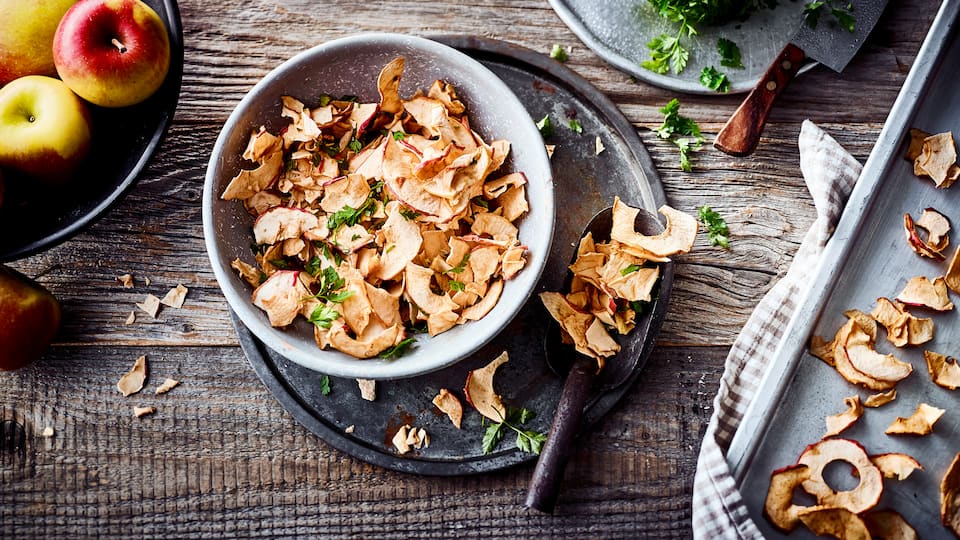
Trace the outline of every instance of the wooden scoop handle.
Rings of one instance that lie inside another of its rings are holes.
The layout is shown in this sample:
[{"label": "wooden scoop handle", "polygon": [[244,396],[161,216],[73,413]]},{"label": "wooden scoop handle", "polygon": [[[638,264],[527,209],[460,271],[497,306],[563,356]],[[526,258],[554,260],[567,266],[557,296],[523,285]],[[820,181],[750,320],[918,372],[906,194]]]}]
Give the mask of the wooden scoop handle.
[{"label": "wooden scoop handle", "polygon": [[737,156],[745,156],[751,154],[758,144],[770,110],[775,100],[783,91],[796,74],[806,56],[801,49],[789,43],[781,52],[758,83],[723,127],[715,139],[714,146],[725,153]]},{"label": "wooden scoop handle", "polygon": [[577,358],[566,379],[549,434],[536,466],[527,494],[526,506],[547,513],[553,513],[565,467],[569,457],[573,441],[578,431],[582,414],[597,368],[596,361],[578,353]]}]

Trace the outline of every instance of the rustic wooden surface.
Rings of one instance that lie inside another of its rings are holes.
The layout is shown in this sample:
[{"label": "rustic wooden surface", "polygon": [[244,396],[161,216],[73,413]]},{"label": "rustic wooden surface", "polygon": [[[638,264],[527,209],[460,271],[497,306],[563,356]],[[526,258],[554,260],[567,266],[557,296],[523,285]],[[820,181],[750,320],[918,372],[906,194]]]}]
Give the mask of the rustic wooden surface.
[{"label": "rustic wooden surface", "polygon": [[[697,454],[729,347],[757,301],[785,271],[815,213],[799,172],[796,140],[803,118],[822,125],[859,159],[866,159],[939,5],[931,0],[893,1],[864,49],[842,75],[819,68],[795,81],[773,112],[758,152],[751,158],[733,158],[709,148],[696,154],[694,173],[679,172],[676,151],[650,133],[662,118],[657,111],[674,93],[634,82],[596,57],[565,27],[544,0],[325,2],[302,0],[227,2],[183,0],[180,4],[185,32],[186,62],[180,103],[173,126],[136,189],[109,215],[70,242],[12,265],[35,277],[61,299],[66,315],[59,340],[42,361],[18,372],[0,374],[0,421],[6,434],[22,435],[22,445],[0,444],[0,537],[127,536],[358,536],[519,538],[536,536],[681,538],[691,536],[690,499]],[[425,478],[384,471],[337,452],[293,421],[258,380],[240,350],[204,250],[199,203],[207,158],[220,127],[243,94],[274,66],[310,45],[360,31],[395,31],[421,35],[457,33],[498,37],[547,53],[555,42],[574,47],[567,64],[611,97],[637,127],[660,172],[671,205],[689,212],[708,203],[726,217],[731,229],[731,250],[712,249],[701,234],[693,253],[680,259],[670,312],[654,354],[633,391],[574,453],[556,517],[539,514],[522,506],[531,465],[477,477]],[[142,420],[131,416],[133,402],[158,400],[119,397],[114,385],[140,353],[150,356],[153,384],[170,375],[184,384],[163,398],[158,414]],[[740,102],[738,96],[682,97],[683,113],[697,120],[710,138]],[[191,288],[185,307],[126,326],[123,319],[147,291],[160,295],[179,282]],[[114,278],[128,272],[138,277],[136,289],[122,289]],[[56,430],[53,438],[40,437],[48,425]]]}]

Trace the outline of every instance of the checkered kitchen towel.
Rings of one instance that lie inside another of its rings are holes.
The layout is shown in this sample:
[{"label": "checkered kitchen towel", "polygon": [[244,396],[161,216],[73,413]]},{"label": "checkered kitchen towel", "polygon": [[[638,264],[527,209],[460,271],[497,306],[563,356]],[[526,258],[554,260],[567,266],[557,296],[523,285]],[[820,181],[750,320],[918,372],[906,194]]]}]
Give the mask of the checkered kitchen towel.
[{"label": "checkered kitchen towel", "polygon": [[804,239],[794,259],[803,263],[791,265],[785,277],[774,286],[759,303],[736,340],[727,358],[718,393],[714,401],[714,411],[701,447],[694,484],[692,524],[695,538],[718,539],[762,538],[761,533],[751,519],[726,461],[726,454],[734,434],[755,393],[781,339],[787,323],[795,311],[797,299],[801,298],[826,244],[830,238],[840,217],[847,199],[861,171],[861,165],[832,138],[810,121],[804,121],[799,138],[800,167],[817,212],[817,217]]}]

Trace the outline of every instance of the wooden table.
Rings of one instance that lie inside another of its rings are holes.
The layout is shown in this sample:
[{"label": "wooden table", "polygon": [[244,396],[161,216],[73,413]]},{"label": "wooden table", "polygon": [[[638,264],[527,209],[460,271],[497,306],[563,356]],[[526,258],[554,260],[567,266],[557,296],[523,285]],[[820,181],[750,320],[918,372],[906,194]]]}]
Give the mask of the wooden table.
[{"label": "wooden table", "polygon": [[[306,0],[219,2],[181,0],[186,62],[179,108],[166,139],[134,191],[93,228],[60,246],[12,265],[47,286],[62,302],[65,312],[62,333],[43,360],[18,372],[0,374],[0,419],[22,426],[26,444],[19,451],[0,446],[0,537],[110,536],[368,536],[513,538],[538,536],[671,538],[691,536],[690,500],[697,455],[728,349],[758,300],[785,272],[815,213],[799,171],[796,141],[802,119],[817,121],[858,158],[866,159],[935,14],[939,2],[920,0],[893,1],[863,50],[842,75],[818,67],[789,88],[773,114],[756,155],[739,160],[708,147],[694,156],[694,173],[681,173],[675,148],[651,134],[672,92],[633,82],[584,47],[543,0],[316,2]],[[671,205],[688,212],[708,203],[726,217],[731,233],[730,251],[711,248],[702,234],[692,254],[680,258],[670,311],[655,351],[632,393],[581,443],[571,459],[557,516],[545,516],[522,506],[532,466],[474,477],[436,478],[405,475],[373,467],[333,449],[292,420],[259,381],[238,346],[225,303],[210,269],[201,232],[200,198],[207,159],[222,123],[247,90],[273,67],[308,46],[359,31],[477,34],[509,40],[548,54],[554,43],[573,46],[568,65],[612,98],[636,126],[660,172]],[[138,398],[122,398],[114,384],[140,354],[149,356],[153,386],[169,376],[184,383],[161,400],[146,391]],[[683,109],[711,138],[739,103],[740,96],[682,97]],[[128,314],[147,292],[160,295],[180,282],[190,289],[184,308],[124,325]],[[159,406],[156,415],[141,419],[131,416],[134,402]],[[137,287],[123,289],[115,277],[132,273]],[[46,426],[55,429],[52,437],[40,436]]]}]

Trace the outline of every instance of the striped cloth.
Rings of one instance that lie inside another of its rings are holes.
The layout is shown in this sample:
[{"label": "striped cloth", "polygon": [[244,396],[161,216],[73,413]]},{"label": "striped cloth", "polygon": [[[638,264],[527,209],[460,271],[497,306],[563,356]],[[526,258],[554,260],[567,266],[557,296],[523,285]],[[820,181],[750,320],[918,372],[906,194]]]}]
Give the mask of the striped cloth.
[{"label": "striped cloth", "polygon": [[848,197],[861,171],[862,166],[830,136],[808,120],[803,123],[799,139],[800,168],[816,208],[817,216],[801,245],[787,274],[761,300],[736,340],[726,360],[718,394],[714,401],[714,410],[701,447],[695,479],[692,506],[692,524],[695,538],[706,539],[763,538],[749,515],[726,460],[726,453],[734,434],[758,387],[790,318],[796,309],[796,300],[802,296],[824,247],[834,231]]}]

